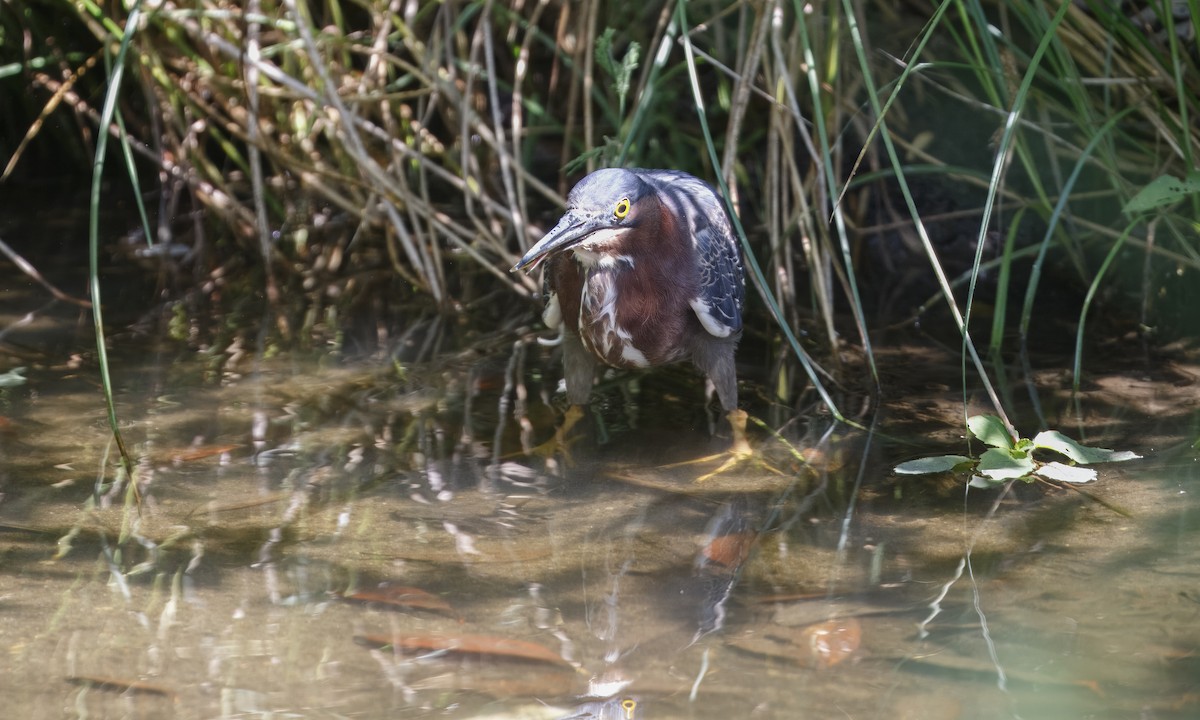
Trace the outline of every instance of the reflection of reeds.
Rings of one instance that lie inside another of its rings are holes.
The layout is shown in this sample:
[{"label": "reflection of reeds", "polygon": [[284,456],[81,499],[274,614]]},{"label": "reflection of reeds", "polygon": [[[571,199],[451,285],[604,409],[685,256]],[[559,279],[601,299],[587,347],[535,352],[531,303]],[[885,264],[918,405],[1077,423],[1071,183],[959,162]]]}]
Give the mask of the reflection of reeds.
[{"label": "reflection of reeds", "polygon": [[[1123,13],[1104,1],[1052,5],[1024,0],[981,5],[953,0],[930,5],[927,16],[896,16],[892,3],[872,3],[856,18],[849,3],[719,3],[487,2],[308,4],[288,0],[232,6],[162,4],[147,12],[132,41],[133,58],[120,115],[128,132],[127,150],[155,169],[162,192],[159,236],[168,237],[170,209],[195,203],[232,232],[236,241],[203,248],[214,266],[249,257],[262,264],[270,295],[299,290],[315,305],[353,303],[380,291],[426,295],[444,309],[468,307],[502,292],[536,295],[537,282],[507,270],[553,217],[573,176],[604,164],[674,167],[724,182],[752,237],[751,251],[763,269],[760,290],[780,305],[779,325],[808,328],[819,355],[836,358],[835,307],[848,298],[864,345],[868,313],[850,267],[886,247],[902,270],[939,271],[941,293],[957,308],[973,304],[927,235],[940,222],[975,223],[965,268],[999,258],[999,292],[986,355],[999,356],[1006,328],[1028,337],[1042,268],[1058,262],[1083,285],[1096,282],[1101,260],[1119,242],[1140,251],[1139,270],[1107,279],[1141,293],[1141,324],[1152,325],[1161,269],[1200,267],[1188,220],[1200,210],[1195,196],[1161,214],[1152,233],[1118,212],[1122,202],[1159,173],[1182,176],[1197,164],[1200,81],[1193,43],[1183,31],[1197,18]],[[25,20],[40,60],[25,69],[50,112],[61,103],[95,123],[100,56],[62,55],[34,8]],[[120,38],[126,17],[112,6],[80,5],[79,27],[106,44]],[[1004,300],[1015,272],[1022,278],[1019,321],[1008,318]],[[793,398],[802,381],[778,369],[779,396]],[[941,196],[953,187],[955,207],[933,209],[926,195]]]}]

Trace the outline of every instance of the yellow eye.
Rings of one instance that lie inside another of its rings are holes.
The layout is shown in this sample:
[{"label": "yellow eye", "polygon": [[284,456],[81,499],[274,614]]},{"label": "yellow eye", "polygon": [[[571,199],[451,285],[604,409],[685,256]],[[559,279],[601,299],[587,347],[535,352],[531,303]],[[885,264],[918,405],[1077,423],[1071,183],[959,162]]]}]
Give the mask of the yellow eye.
[{"label": "yellow eye", "polygon": [[[637,701],[631,698],[626,698],[621,701],[620,705],[627,720],[631,720],[637,705]],[[628,209],[628,205],[627,201],[621,201],[625,203],[626,210]]]},{"label": "yellow eye", "polygon": [[614,209],[614,216],[619,219],[623,219],[628,215],[630,208],[630,202],[628,198],[623,198],[618,201]]}]

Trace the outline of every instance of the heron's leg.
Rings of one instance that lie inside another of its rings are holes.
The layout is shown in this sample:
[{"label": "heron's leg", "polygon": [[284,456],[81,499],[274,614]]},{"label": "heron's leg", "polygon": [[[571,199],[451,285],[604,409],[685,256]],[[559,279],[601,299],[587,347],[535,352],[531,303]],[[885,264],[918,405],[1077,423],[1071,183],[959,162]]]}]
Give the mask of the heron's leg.
[{"label": "heron's leg", "polygon": [[735,409],[728,412],[727,417],[731,427],[733,441],[729,452],[734,456],[745,457],[752,455],[753,451],[746,437],[746,427],[748,419],[748,413],[740,409]]},{"label": "heron's leg", "polygon": [[571,445],[578,441],[582,437],[569,435],[575,426],[585,415],[584,407],[589,401],[595,374],[596,360],[582,344],[577,335],[564,332],[562,344],[564,356],[564,369],[567,397],[570,404],[564,415],[562,423],[556,428],[554,437],[534,449],[534,453],[548,459],[557,454],[562,456],[564,463],[571,466],[573,462],[570,452]]},{"label": "heron's leg", "polygon": [[746,438],[747,413],[738,408],[736,368],[734,360],[737,338],[723,339],[704,337],[700,341],[693,355],[694,364],[707,375],[715,388],[721,404],[730,423],[733,441],[729,452],[736,456],[746,456],[751,454],[751,449]]},{"label": "heron's leg", "polygon": [[564,370],[567,396],[571,406],[579,406],[586,405],[589,401],[595,376],[596,359],[583,345],[577,334],[564,332],[562,345],[564,356]]},{"label": "heron's leg", "polygon": [[780,472],[757,455],[749,443],[745,433],[749,414],[738,408],[736,370],[734,359],[737,337],[722,339],[705,336],[698,341],[693,353],[693,363],[707,375],[714,386],[731,428],[732,442],[727,452],[679,464],[721,461],[721,465],[716,469],[697,478],[698,483],[721,474],[747,461],[751,461],[775,473]]},{"label": "heron's leg", "polygon": [[571,451],[571,446],[583,439],[584,435],[580,433],[571,434],[576,424],[585,417],[584,405],[571,404],[565,412],[562,422],[555,430],[554,436],[532,449],[531,453],[548,461],[560,455],[564,464],[569,467],[574,465],[574,461]]}]

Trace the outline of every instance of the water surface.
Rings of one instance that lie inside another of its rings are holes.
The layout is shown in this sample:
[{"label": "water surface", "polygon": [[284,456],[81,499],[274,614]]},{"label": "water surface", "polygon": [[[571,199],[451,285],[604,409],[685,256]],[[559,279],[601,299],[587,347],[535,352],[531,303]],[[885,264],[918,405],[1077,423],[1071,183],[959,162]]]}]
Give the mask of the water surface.
[{"label": "water surface", "polygon": [[[1200,551],[1194,441],[1197,367],[1180,351],[1166,371],[1134,360],[1094,375],[1076,423],[1059,378],[1043,377],[1044,404],[1055,427],[1094,444],[1137,451],[1145,460],[1105,467],[1086,494],[1043,484],[967,492],[962,476],[901,477],[889,470],[897,462],[930,453],[964,452],[956,359],[919,344],[879,356],[883,371],[907,379],[861,419],[873,435],[814,415],[787,418],[782,434],[807,460],[803,464],[760,430],[755,439],[772,468],[750,464],[698,483],[713,464],[662,466],[713,451],[697,378],[684,371],[605,380],[601,440],[552,465],[521,452],[522,425],[510,413],[524,412],[527,443],[542,441],[552,428],[553,363],[544,349],[451,355],[399,366],[383,358],[193,350],[166,340],[122,339],[116,351],[118,413],[137,464],[138,498],[119,479],[93,363],[83,341],[46,343],[35,321],[4,338],[37,353],[5,356],[1,370],[25,364],[28,383],[0,390],[0,544],[0,692],[14,717],[875,718],[1186,718],[1200,714]],[[43,316],[61,332],[79,312],[58,307]],[[527,380],[525,397],[505,389]]]}]

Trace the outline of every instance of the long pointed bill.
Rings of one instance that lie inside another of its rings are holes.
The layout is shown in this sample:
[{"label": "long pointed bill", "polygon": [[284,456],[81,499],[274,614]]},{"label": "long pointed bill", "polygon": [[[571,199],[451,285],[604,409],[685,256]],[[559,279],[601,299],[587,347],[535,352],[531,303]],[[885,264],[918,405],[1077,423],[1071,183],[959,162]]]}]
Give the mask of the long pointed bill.
[{"label": "long pointed bill", "polygon": [[604,224],[593,217],[584,215],[569,209],[551,230],[522,257],[512,270],[516,271],[521,270],[532,271],[545,259],[556,252],[567,249],[588,237],[594,231],[604,228]]}]

